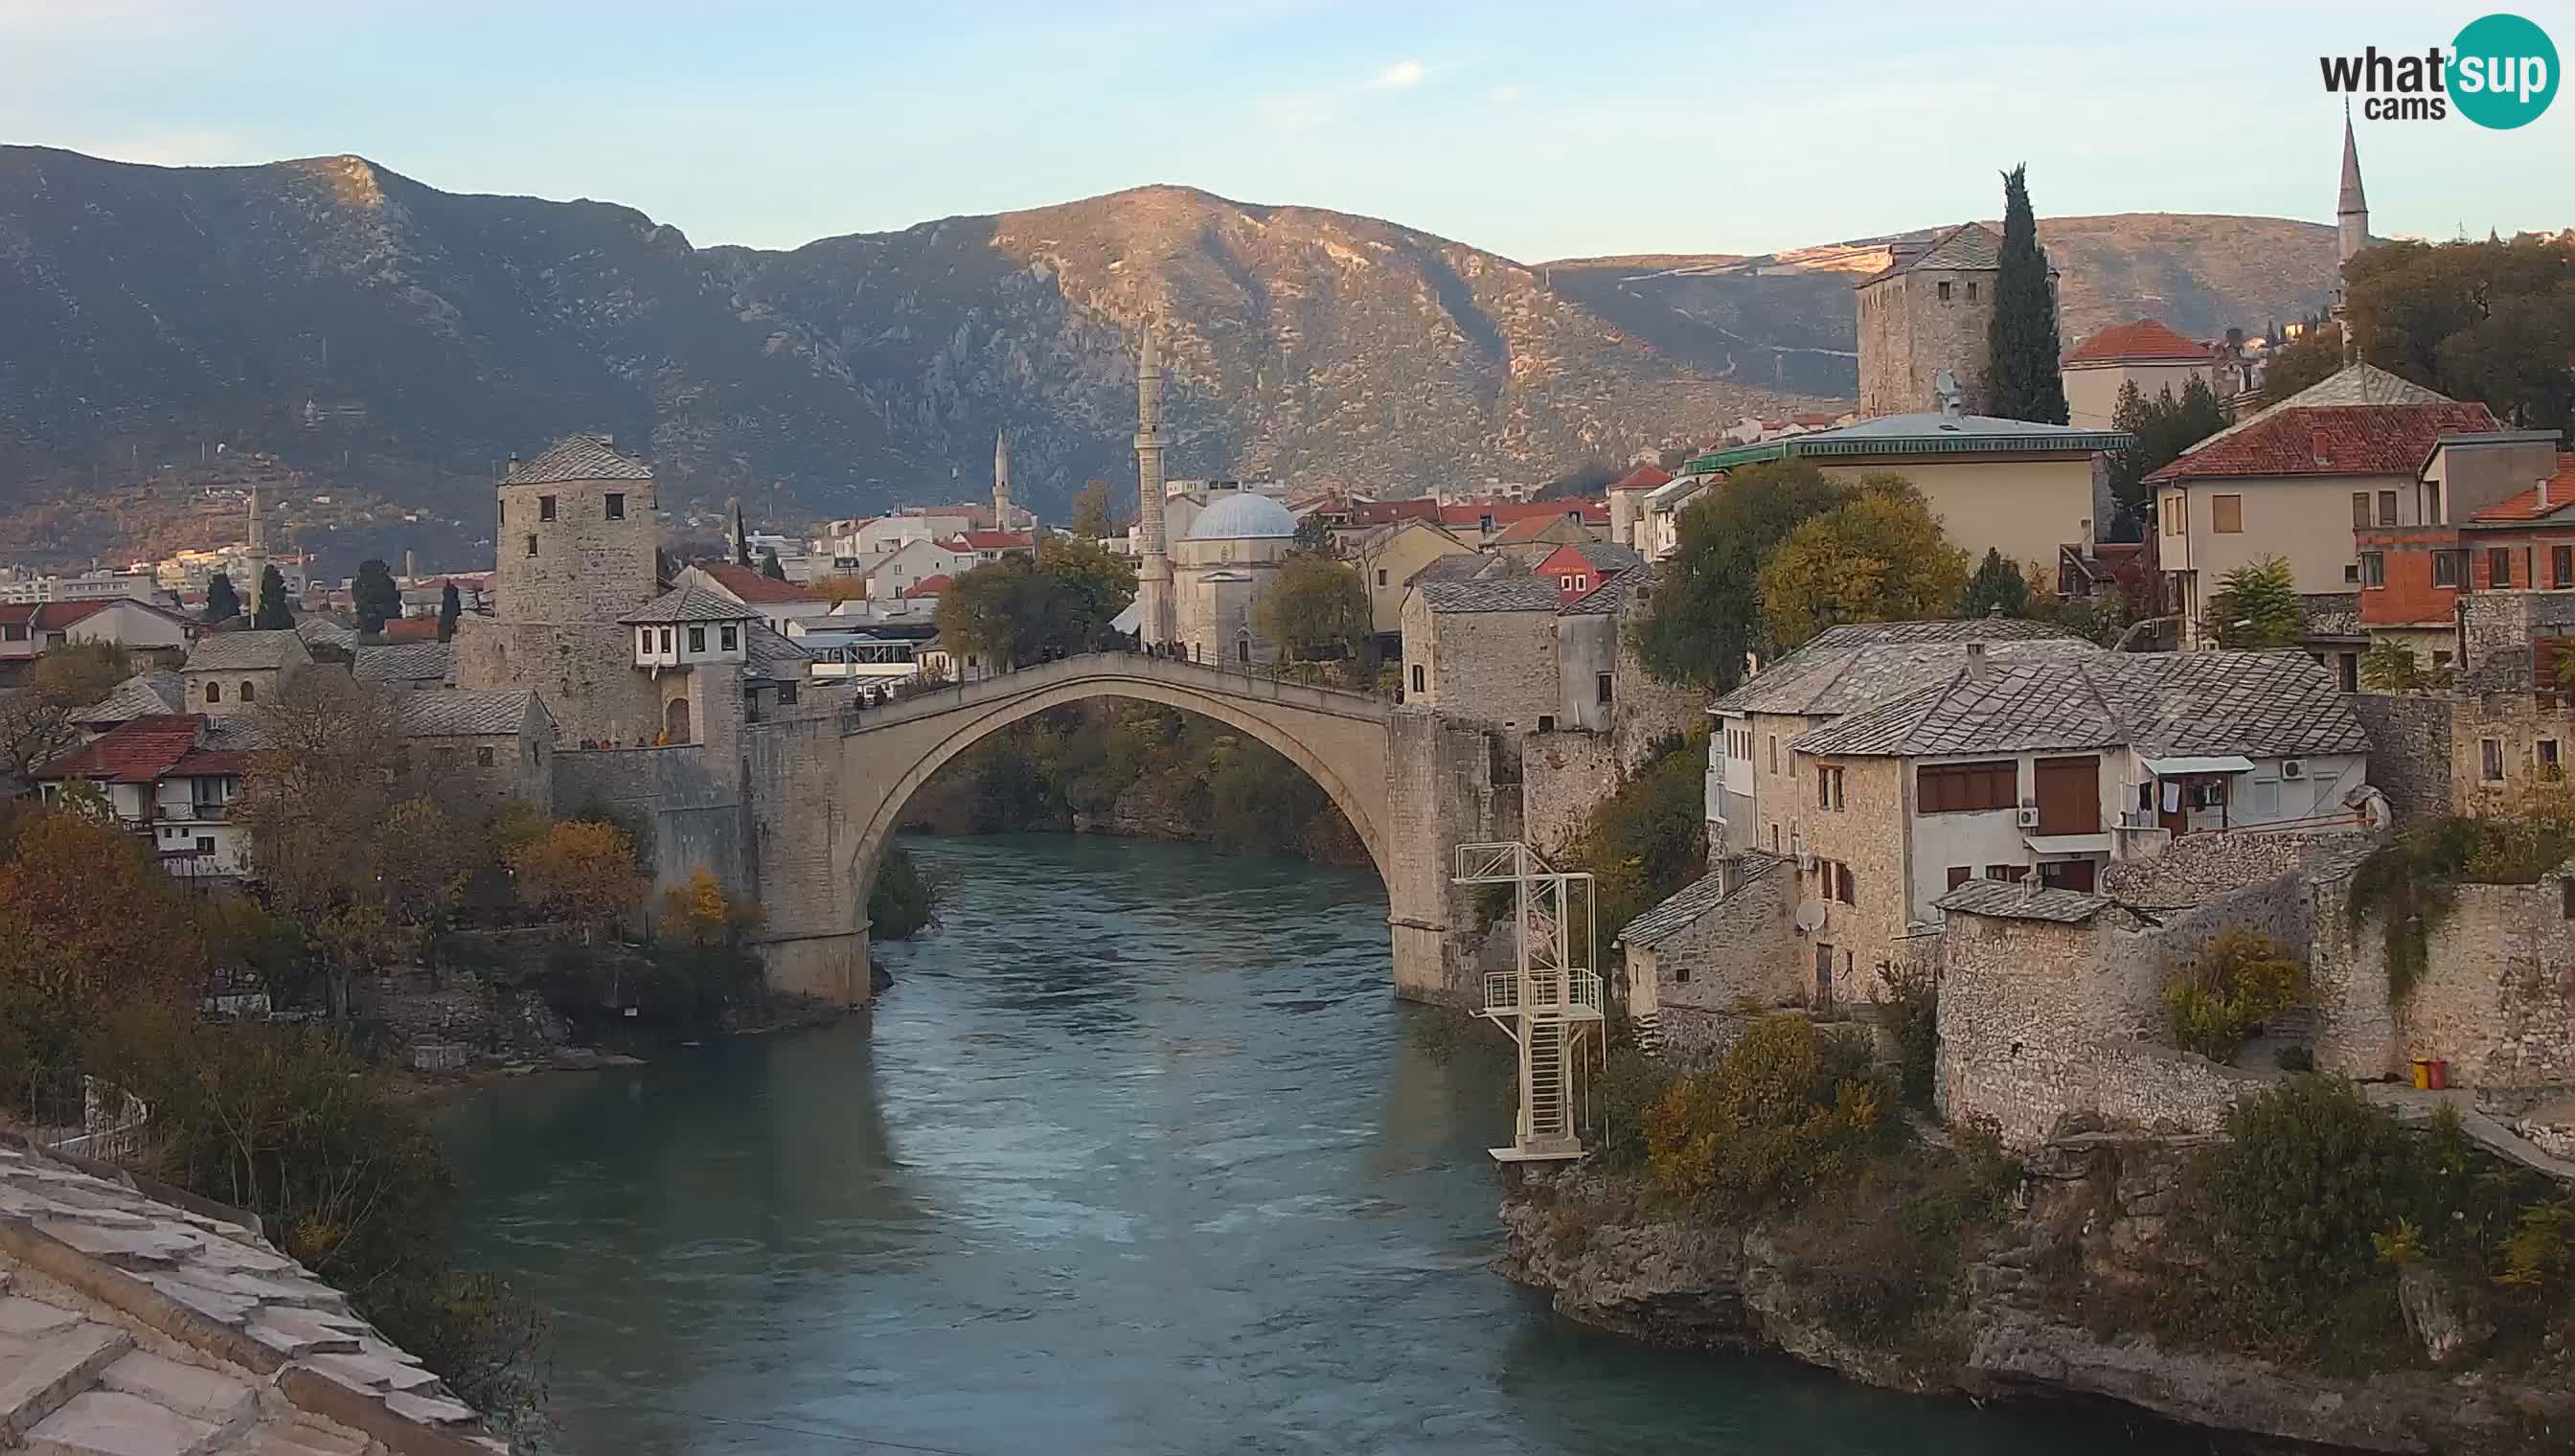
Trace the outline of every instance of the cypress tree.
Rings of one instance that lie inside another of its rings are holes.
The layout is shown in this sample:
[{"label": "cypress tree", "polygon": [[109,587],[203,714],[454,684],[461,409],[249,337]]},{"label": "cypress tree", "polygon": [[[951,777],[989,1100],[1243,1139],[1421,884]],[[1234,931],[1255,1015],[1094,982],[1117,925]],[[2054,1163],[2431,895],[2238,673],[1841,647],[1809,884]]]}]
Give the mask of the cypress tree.
[{"label": "cypress tree", "polygon": [[453,580],[444,584],[438,618],[437,641],[446,642],[453,640],[461,615],[461,596]]},{"label": "cypress tree", "polygon": [[2060,373],[2060,343],[2046,257],[2037,240],[2034,213],[2027,197],[2024,164],[2004,174],[2006,201],[1994,310],[1990,324],[1986,383],[1987,411],[1995,417],[2064,425],[2069,415]]},{"label": "cypress tree", "polygon": [[209,577],[204,621],[210,624],[221,624],[240,614],[242,609],[234,585],[227,573],[218,572]]},{"label": "cypress tree", "polygon": [[387,564],[380,559],[367,559],[360,564],[352,589],[353,604],[361,633],[370,636],[380,634],[387,622],[401,615],[401,595]]},{"label": "cypress tree", "polygon": [[259,588],[259,607],[251,625],[255,631],[292,630],[294,624],[288,602],[288,590],[280,569],[273,564],[263,570]]}]

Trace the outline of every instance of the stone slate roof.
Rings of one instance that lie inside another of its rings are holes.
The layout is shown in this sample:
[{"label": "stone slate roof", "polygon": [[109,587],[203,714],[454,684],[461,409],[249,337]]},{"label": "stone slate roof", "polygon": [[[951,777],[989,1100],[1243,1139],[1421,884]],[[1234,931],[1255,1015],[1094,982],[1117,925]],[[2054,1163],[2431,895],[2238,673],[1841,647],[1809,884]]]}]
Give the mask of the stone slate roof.
[{"label": "stone slate roof", "polygon": [[532,460],[512,462],[502,483],[506,486],[567,482],[606,481],[653,481],[651,467],[616,450],[609,436],[577,434],[564,437]]},{"label": "stone slate roof", "polygon": [[341,624],[326,617],[314,616],[297,623],[294,631],[311,647],[329,646],[354,651],[357,645],[358,635],[355,629]]},{"label": "stone slate roof", "polygon": [[[1685,929],[1729,896],[1721,888],[1721,876],[1712,870],[1629,922],[1613,937],[1613,944],[1650,947]],[[1742,872],[1736,892],[1775,871],[1785,862],[1778,857],[1754,849],[1739,856]]]},{"label": "stone slate roof", "polygon": [[812,654],[793,640],[780,635],[763,623],[755,622],[748,625],[745,642],[747,653],[747,669],[753,675],[780,681],[799,682],[809,676]]},{"label": "stone slate roof", "polygon": [[2073,890],[1973,879],[1933,901],[1934,906],[1946,912],[1964,912],[2000,918],[2039,920],[2070,924],[2086,922],[2114,902],[2107,896]]},{"label": "stone slate roof", "polygon": [[1528,569],[1507,557],[1463,551],[1441,555],[1424,564],[1407,579],[1407,585],[1419,585],[1435,582],[1451,582],[1530,575]]},{"label": "stone slate roof", "polygon": [[1900,245],[1896,256],[1888,267],[1859,281],[1854,287],[1863,287],[1900,274],[1924,268],[1958,271],[1998,271],[2000,238],[1977,223],[1959,224],[1931,238],[1915,252],[1902,251],[1912,245]]},{"label": "stone slate roof", "polygon": [[182,713],[185,707],[184,680],[178,672],[141,672],[116,686],[107,697],[76,715],[75,721],[89,726],[123,723],[142,717]]},{"label": "stone slate roof", "polygon": [[402,733],[414,737],[505,735],[519,732],[537,696],[530,690],[443,690],[400,694],[398,711]]},{"label": "stone slate roof", "polygon": [[1611,615],[1621,612],[1639,589],[1647,588],[1657,577],[1653,568],[1636,567],[1621,571],[1587,593],[1562,607],[1562,614]]},{"label": "stone slate roof", "polygon": [[2328,671],[2300,653],[2208,652],[2134,655],[2108,654],[1987,665],[1981,676],[1964,666],[1896,700],[1850,715],[1800,735],[1791,746],[1808,753],[1902,756],[2120,746],[2157,756],[2231,754],[2266,756],[2366,752],[2369,741]]},{"label": "stone slate roof", "polygon": [[452,683],[456,664],[453,643],[428,642],[362,646],[354,650],[352,674],[360,682],[397,683]]},{"label": "stone slate roof", "polygon": [[661,595],[621,621],[621,625],[662,625],[759,621],[759,614],[738,603],[732,602],[693,586],[676,588]]},{"label": "stone slate roof", "polygon": [[48,1156],[13,1138],[0,1145],[0,1433],[13,1433],[12,1450],[160,1456],[310,1455],[367,1451],[413,1456],[508,1449],[429,1371],[352,1311],[344,1295],[266,1241],[252,1216],[98,1164]]},{"label": "stone slate roof", "polygon": [[1992,617],[1962,621],[1852,625],[1830,629],[1711,705],[1714,712],[1831,716],[1867,709],[1955,674],[1964,666],[1963,643],[1986,642],[1989,658],[1998,663],[2028,658],[2098,656],[2105,652],[2090,642],[2045,625],[2006,618]]},{"label": "stone slate roof", "polygon": [[1552,581],[1525,576],[1486,580],[1419,582],[1419,589],[1432,613],[1556,612],[1561,596]]},{"label": "stone slate roof", "polygon": [[207,634],[196,641],[183,666],[183,672],[275,670],[312,661],[301,637],[293,629]]}]

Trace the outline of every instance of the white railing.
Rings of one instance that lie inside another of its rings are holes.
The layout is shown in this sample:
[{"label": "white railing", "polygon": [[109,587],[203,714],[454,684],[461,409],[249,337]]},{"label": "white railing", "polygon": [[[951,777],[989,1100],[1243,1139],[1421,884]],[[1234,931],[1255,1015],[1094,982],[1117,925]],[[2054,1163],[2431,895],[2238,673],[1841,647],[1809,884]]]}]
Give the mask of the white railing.
[{"label": "white railing", "polygon": [[1486,1012],[1527,1010],[1538,1013],[1554,1011],[1570,1016],[1596,1016],[1601,1013],[1602,987],[1600,976],[1589,972],[1532,971],[1528,976],[1529,998],[1524,1007],[1520,998],[1521,976],[1517,970],[1487,971],[1483,978],[1483,1007]]}]

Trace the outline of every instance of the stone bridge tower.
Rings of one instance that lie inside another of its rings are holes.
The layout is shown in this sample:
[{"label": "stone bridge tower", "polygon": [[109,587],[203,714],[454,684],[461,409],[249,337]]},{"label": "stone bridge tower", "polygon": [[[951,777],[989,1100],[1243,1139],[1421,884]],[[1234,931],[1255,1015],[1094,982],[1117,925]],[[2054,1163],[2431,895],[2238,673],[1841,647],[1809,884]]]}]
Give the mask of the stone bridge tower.
[{"label": "stone bridge tower", "polygon": [[617,451],[609,436],[570,435],[530,461],[513,460],[498,488],[494,617],[460,622],[456,645],[458,686],[469,689],[532,688],[545,701],[566,743],[632,744],[652,741],[663,726],[661,697],[650,678],[635,671],[632,638],[619,621],[656,596],[656,486],[649,466]]}]

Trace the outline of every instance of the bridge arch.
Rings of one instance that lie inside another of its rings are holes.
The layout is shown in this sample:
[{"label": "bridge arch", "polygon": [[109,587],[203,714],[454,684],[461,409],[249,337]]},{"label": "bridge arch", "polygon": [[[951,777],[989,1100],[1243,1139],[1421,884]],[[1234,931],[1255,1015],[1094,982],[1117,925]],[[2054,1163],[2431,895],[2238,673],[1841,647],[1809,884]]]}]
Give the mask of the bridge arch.
[{"label": "bridge arch", "polygon": [[1167,660],[1118,653],[1076,657],[944,690],[860,716],[844,733],[843,810],[855,836],[846,882],[862,898],[913,794],[953,758],[1006,728],[1053,709],[1103,697],[1150,703],[1199,714],[1254,737],[1305,771],[1351,823],[1384,883],[1394,884],[1388,841],[1388,708],[1368,698]]}]

